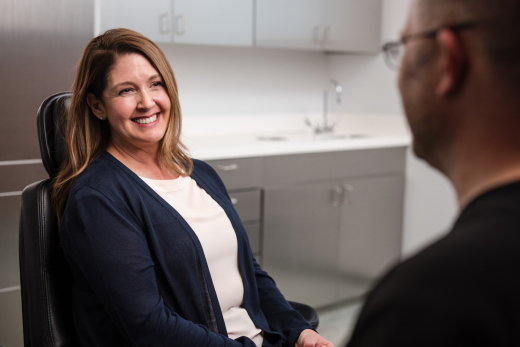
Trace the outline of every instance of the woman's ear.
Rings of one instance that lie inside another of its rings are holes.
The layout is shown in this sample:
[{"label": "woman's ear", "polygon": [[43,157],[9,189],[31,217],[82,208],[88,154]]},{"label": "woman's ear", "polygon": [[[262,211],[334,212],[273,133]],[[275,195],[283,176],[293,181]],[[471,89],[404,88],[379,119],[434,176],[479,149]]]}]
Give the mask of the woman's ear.
[{"label": "woman's ear", "polygon": [[106,118],[106,114],[104,106],[101,100],[97,99],[95,95],[91,93],[87,93],[87,102],[91,110],[95,116],[101,120],[107,119]]}]

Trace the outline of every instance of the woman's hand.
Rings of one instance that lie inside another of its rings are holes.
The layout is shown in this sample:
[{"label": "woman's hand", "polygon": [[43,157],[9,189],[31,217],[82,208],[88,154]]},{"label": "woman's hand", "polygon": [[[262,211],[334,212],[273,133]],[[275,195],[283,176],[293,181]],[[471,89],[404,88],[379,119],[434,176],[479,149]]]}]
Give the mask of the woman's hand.
[{"label": "woman's hand", "polygon": [[295,344],[295,347],[323,347],[321,346],[330,347],[335,347],[334,344],[322,337],[314,331],[310,329],[307,329],[302,331],[298,339]]}]

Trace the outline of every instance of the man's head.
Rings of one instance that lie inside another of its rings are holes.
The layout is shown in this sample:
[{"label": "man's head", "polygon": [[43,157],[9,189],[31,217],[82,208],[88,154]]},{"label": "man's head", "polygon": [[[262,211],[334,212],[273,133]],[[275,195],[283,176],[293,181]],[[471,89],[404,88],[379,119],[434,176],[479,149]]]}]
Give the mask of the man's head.
[{"label": "man's head", "polygon": [[[414,152],[442,171],[446,170],[445,166],[450,151],[459,140],[460,134],[466,131],[470,122],[478,122],[482,119],[470,119],[469,115],[477,116],[475,108],[485,101],[479,95],[487,95],[483,91],[489,87],[490,102],[493,94],[498,92],[503,95],[520,95],[520,0],[412,0],[408,21],[402,33],[403,37],[439,29],[435,35],[407,41],[401,68],[399,82],[405,110],[414,138]],[[450,29],[450,25],[472,24],[461,30]]]}]

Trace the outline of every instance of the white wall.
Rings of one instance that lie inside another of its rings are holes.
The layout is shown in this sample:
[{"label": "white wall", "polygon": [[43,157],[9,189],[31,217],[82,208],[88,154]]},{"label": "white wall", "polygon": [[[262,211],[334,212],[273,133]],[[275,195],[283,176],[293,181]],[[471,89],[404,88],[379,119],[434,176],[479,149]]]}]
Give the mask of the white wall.
[{"label": "white wall", "polygon": [[[182,45],[161,45],[171,64],[176,75],[184,116],[193,119],[198,115],[238,115],[276,113],[311,113],[322,112],[322,92],[326,79],[333,78],[339,80],[344,87],[343,102],[330,110],[350,113],[393,114],[397,117],[403,117],[399,95],[396,85],[397,73],[387,68],[381,55],[327,55],[317,52],[246,48],[211,47]],[[411,254],[448,230],[457,212],[454,193],[446,179],[409,153],[408,158],[404,222],[403,250],[405,255]],[[383,0],[382,40],[396,39],[405,21],[409,0]]]},{"label": "white wall", "polygon": [[312,113],[322,111],[322,92],[323,84],[327,77],[327,57],[319,52],[309,52],[273,49],[220,47],[185,45],[170,45],[164,44],[160,46],[168,58],[176,76],[179,87],[179,95],[184,116],[223,114]]}]

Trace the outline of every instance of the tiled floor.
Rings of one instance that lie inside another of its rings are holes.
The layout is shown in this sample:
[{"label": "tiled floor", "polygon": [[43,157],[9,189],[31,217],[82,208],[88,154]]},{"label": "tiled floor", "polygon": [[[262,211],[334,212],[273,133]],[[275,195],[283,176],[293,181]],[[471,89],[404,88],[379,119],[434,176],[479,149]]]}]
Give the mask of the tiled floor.
[{"label": "tiled floor", "polygon": [[348,303],[318,311],[320,322],[318,328],[318,332],[324,337],[335,344],[336,347],[344,347],[349,338],[353,328],[362,305],[362,301],[351,301]]}]

